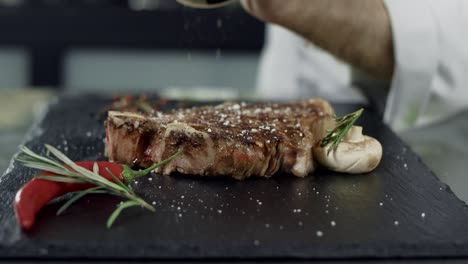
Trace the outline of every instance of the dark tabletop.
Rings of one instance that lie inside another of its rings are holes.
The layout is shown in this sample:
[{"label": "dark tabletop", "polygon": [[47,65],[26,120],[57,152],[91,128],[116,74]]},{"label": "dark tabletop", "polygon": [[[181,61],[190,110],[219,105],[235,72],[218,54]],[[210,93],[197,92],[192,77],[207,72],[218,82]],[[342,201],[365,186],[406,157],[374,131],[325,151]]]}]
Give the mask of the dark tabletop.
[{"label": "dark tabletop", "polygon": [[[194,260],[208,259],[245,260],[251,259],[274,260],[341,260],[352,259],[367,260],[453,258],[468,257],[468,208],[421,161],[413,152],[369,110],[360,121],[366,133],[380,140],[384,148],[384,159],[376,171],[366,175],[346,175],[320,170],[312,177],[301,179],[280,175],[272,179],[256,179],[240,182],[228,179],[204,179],[180,176],[166,177],[151,175],[134,183],[134,188],[147,200],[155,204],[157,212],[153,214],[137,208],[126,211],[118,220],[112,231],[104,228],[106,217],[120,200],[110,197],[94,196],[84,199],[69,209],[68,214],[58,217],[54,214],[63,201],[58,201],[45,208],[40,214],[36,228],[27,234],[19,230],[14,219],[11,204],[15,191],[35,173],[16,164],[0,180],[0,258],[29,258],[43,260],[70,258],[78,259],[171,260],[190,258]],[[81,96],[61,98],[32,132],[26,145],[40,151],[43,143],[55,144],[73,159],[103,159],[102,151],[104,135],[101,112],[109,102],[107,98]],[[356,105],[335,105],[340,114],[356,110]]]}]

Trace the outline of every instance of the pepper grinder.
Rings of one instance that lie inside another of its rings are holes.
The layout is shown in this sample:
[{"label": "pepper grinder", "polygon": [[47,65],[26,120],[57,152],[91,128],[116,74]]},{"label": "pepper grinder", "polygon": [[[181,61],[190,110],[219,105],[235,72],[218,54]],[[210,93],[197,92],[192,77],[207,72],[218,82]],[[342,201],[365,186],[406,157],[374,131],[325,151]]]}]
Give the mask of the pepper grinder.
[{"label": "pepper grinder", "polygon": [[235,1],[233,0],[175,0],[178,2],[182,4],[183,5],[194,8],[201,8],[203,9],[214,8],[223,7]]}]

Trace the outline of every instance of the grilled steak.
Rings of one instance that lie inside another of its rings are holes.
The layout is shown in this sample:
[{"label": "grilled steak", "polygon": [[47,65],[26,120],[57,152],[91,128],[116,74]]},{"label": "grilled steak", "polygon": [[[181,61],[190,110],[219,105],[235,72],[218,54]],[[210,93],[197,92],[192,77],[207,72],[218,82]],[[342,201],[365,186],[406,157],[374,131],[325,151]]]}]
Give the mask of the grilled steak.
[{"label": "grilled steak", "polygon": [[151,116],[146,116],[134,113],[109,111],[106,123],[106,154],[111,161],[144,167],[161,161],[183,148],[182,154],[158,170],[165,175],[177,172],[184,174],[206,176],[228,176],[238,179],[243,179],[254,176],[261,177],[270,177],[280,171],[300,177],[304,177],[312,173],[315,168],[312,150],[325,135],[327,129],[332,128],[334,124],[332,107],[325,100],[314,99],[305,101],[285,104],[250,104],[229,102],[219,105],[179,109],[164,113],[158,112]]}]

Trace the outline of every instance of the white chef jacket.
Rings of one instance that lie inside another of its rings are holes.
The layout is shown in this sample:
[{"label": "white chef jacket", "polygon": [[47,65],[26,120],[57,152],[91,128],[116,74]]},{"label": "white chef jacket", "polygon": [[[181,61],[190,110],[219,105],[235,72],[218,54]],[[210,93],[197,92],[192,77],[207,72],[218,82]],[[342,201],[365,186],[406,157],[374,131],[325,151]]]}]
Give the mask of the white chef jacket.
[{"label": "white chef jacket", "polygon": [[[446,118],[468,107],[468,0],[385,0],[390,15],[394,42],[396,66],[385,111],[385,121],[399,132],[411,127],[426,124]],[[316,96],[321,96],[334,101],[363,101],[362,95],[350,86],[350,72],[348,67],[330,55],[307,43],[301,37],[277,26],[270,26],[267,31],[267,43],[262,57],[257,89],[265,97],[281,99]]]}]

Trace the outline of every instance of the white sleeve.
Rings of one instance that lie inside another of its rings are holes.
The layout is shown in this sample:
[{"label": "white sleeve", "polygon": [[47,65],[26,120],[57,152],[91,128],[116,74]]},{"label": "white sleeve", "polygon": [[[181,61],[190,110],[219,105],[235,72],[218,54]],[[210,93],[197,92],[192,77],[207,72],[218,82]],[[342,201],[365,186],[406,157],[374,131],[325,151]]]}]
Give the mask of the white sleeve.
[{"label": "white sleeve", "polygon": [[266,36],[265,45],[260,62],[257,83],[257,90],[260,96],[270,99],[290,99],[299,93],[297,83],[298,68],[299,66],[297,54],[298,47],[305,42],[300,37],[289,31],[279,26],[273,25],[268,25],[266,31]]},{"label": "white sleeve", "polygon": [[350,75],[349,67],[328,53],[308,42],[301,36],[291,31],[276,25],[268,25],[266,37],[266,45],[263,51],[260,61],[257,84],[257,91],[259,96],[264,99],[289,100],[297,100],[298,98],[319,97],[324,97],[333,101],[356,102],[360,102],[365,101],[361,94],[354,89],[349,89]]},{"label": "white sleeve", "polygon": [[464,0],[385,0],[392,23],[396,66],[385,114],[385,121],[397,131],[411,127],[444,118],[459,111],[468,106],[468,1]]}]

